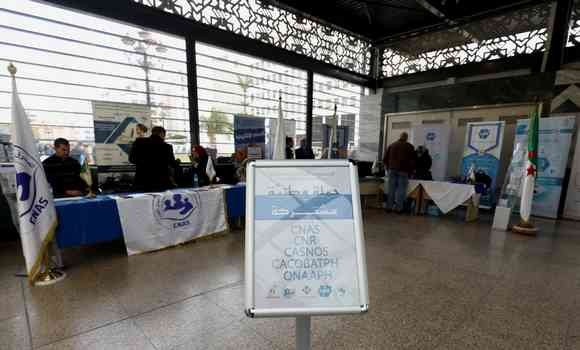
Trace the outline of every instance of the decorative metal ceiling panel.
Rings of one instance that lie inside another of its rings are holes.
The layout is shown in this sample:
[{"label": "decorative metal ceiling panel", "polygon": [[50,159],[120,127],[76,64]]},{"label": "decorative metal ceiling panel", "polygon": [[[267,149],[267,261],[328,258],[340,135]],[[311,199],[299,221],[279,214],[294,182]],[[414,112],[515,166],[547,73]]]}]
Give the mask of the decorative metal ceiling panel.
[{"label": "decorative metal ceiling panel", "polygon": [[382,57],[382,73],[384,77],[391,77],[478,62],[482,62],[543,51],[547,38],[547,21],[549,17],[550,5],[540,5],[529,9],[487,19],[465,25],[458,28],[418,36],[389,46],[384,49]]},{"label": "decorative metal ceiling panel", "polygon": [[571,17],[571,21],[569,31],[569,35],[567,45],[568,47],[580,45],[580,1],[576,0],[573,7]]},{"label": "decorative metal ceiling panel", "polygon": [[258,0],[133,0],[134,2],[166,12],[178,15],[208,25],[225,30],[291,51],[358,73],[368,75],[370,70],[370,43],[331,27],[321,24]]}]

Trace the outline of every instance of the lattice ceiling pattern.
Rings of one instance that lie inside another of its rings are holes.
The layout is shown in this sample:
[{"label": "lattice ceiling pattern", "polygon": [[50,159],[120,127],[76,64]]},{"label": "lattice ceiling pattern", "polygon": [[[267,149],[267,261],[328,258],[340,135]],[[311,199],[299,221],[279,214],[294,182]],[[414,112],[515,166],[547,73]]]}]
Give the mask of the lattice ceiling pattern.
[{"label": "lattice ceiling pattern", "polygon": [[361,74],[369,74],[370,68],[370,43],[354,36],[287,11],[270,5],[258,0],[133,0],[134,2],[193,20],[208,25],[225,30],[291,51]]},{"label": "lattice ceiling pattern", "polygon": [[571,23],[569,31],[569,35],[567,45],[568,47],[572,46],[576,46],[580,45],[580,0],[576,0],[572,11],[571,18]]},{"label": "lattice ceiling pattern", "polygon": [[547,24],[551,6],[545,4],[524,10],[471,23],[454,29],[431,33],[412,38],[386,47],[383,53],[382,62],[382,73],[384,77],[388,77],[414,73],[478,62],[487,61],[543,51],[547,38]]}]

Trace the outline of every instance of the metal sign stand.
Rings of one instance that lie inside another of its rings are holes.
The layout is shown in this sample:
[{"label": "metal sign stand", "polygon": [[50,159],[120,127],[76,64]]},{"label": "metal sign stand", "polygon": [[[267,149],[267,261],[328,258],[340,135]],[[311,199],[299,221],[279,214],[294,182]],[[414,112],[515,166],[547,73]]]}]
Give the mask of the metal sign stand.
[{"label": "metal sign stand", "polygon": [[302,316],[296,316],[296,350],[311,350],[311,317],[306,315]]}]

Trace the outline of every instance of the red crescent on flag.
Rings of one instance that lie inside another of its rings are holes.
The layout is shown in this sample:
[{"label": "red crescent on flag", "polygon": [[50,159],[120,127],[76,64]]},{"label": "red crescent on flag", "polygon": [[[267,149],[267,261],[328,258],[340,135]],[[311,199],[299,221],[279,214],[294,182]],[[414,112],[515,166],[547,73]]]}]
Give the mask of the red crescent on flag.
[{"label": "red crescent on flag", "polygon": [[527,176],[534,176],[536,171],[534,166],[532,165],[530,165],[527,169]]}]

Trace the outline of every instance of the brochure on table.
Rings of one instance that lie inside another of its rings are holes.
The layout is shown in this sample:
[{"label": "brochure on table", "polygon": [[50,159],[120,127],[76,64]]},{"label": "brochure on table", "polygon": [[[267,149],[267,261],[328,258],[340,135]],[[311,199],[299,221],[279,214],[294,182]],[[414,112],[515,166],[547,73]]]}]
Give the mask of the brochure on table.
[{"label": "brochure on table", "polygon": [[359,313],[367,310],[368,298],[364,244],[356,168],[346,161],[257,161],[249,165],[247,186],[246,241],[246,307],[248,316],[288,316],[322,314]]}]

